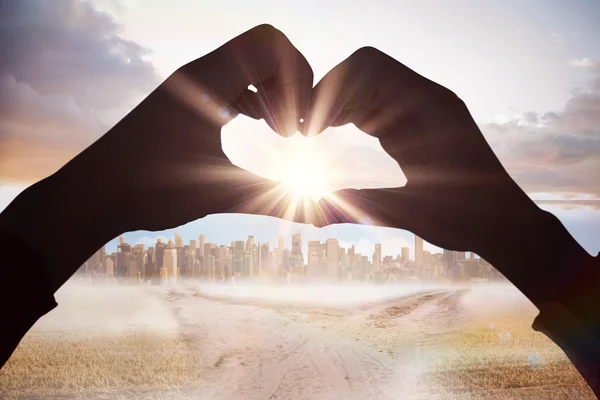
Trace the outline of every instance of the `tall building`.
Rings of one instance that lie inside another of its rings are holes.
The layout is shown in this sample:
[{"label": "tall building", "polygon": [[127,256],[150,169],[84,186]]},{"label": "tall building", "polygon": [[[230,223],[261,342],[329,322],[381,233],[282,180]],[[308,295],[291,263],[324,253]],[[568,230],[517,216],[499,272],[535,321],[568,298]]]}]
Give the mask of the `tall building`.
[{"label": "tall building", "polygon": [[217,246],[212,243],[205,243],[203,247],[203,252],[201,269],[202,271],[201,275],[203,279],[210,279],[212,271],[215,267],[216,257],[218,257]]},{"label": "tall building", "polygon": [[106,258],[104,262],[104,266],[106,273],[107,277],[108,277],[112,278],[114,275],[114,264],[111,258]]},{"label": "tall building", "polygon": [[274,275],[274,271],[272,271],[271,255],[270,253],[269,244],[270,243],[266,242],[260,245],[260,262],[261,268],[263,272],[270,276]]},{"label": "tall building", "polygon": [[177,233],[175,231],[174,238],[175,236],[175,240],[174,244],[175,248],[183,248],[183,240],[181,236]]},{"label": "tall building", "polygon": [[308,245],[307,264],[308,274],[313,277],[326,277],[326,270],[322,267],[324,267],[324,246],[318,241],[308,241]]},{"label": "tall building", "polygon": [[209,274],[214,277],[215,280],[230,279],[231,275],[231,270],[232,260],[231,253],[229,247],[225,245],[221,245],[217,251],[218,253],[216,258],[215,267],[215,272],[209,271]]},{"label": "tall building", "polygon": [[292,236],[292,247],[288,261],[288,267],[289,271],[292,275],[299,276],[304,275],[304,259],[302,251],[302,243],[301,232],[298,232]]},{"label": "tall building", "polygon": [[246,249],[251,249],[254,244],[254,236],[250,235],[249,235],[246,242]]},{"label": "tall building", "polygon": [[415,236],[415,262],[418,266],[423,264],[423,239],[416,235]]},{"label": "tall building", "polygon": [[156,284],[158,279],[159,273],[155,266],[156,261],[155,248],[153,247],[148,247],[146,254],[146,258],[144,278],[147,281],[151,281],[151,283]]},{"label": "tall building", "polygon": [[143,280],[145,276],[145,252],[143,244],[135,244],[132,250],[132,259],[135,263],[135,268],[132,266],[130,266],[130,277],[134,277],[138,280]]},{"label": "tall building", "polygon": [[402,247],[401,250],[401,259],[404,264],[410,260],[409,249],[408,247]]},{"label": "tall building", "polygon": [[234,276],[238,275],[242,275],[244,272],[244,265],[245,241],[235,241],[235,245],[233,251],[233,272],[232,270]]},{"label": "tall building", "polygon": [[354,263],[355,258],[354,256],[356,251],[355,249],[355,245],[353,245],[348,249],[347,256],[347,266],[352,272],[355,268],[355,261]]},{"label": "tall building", "polygon": [[117,253],[115,269],[115,276],[120,277],[125,277],[129,276],[129,264],[131,260],[132,256],[131,249],[131,245],[125,241],[121,235],[117,249]]},{"label": "tall building", "polygon": [[198,255],[199,257],[203,255],[204,253],[204,248],[206,240],[206,238],[204,234],[200,234],[198,240]]},{"label": "tall building", "polygon": [[375,244],[375,250],[373,254],[373,267],[375,271],[377,271],[381,269],[382,257],[382,245],[380,244]]},{"label": "tall building", "polygon": [[156,272],[159,272],[164,265],[164,255],[166,247],[166,245],[161,239],[157,239],[157,241],[155,245],[155,268]]},{"label": "tall building", "polygon": [[330,279],[338,280],[340,278],[339,263],[338,264],[339,258],[338,252],[339,250],[339,246],[338,239],[330,238],[326,240],[325,254],[327,277]]},{"label": "tall building", "polygon": [[278,239],[277,246],[274,250],[274,258],[273,262],[274,264],[274,268],[277,272],[276,275],[283,274],[284,264],[287,265],[287,260],[284,260],[284,256],[283,253],[285,249],[285,242],[283,236],[279,236]]},{"label": "tall building", "polygon": [[443,263],[445,271],[446,276],[452,279],[459,279],[461,276],[457,263],[457,253],[453,251],[444,249],[443,254]]},{"label": "tall building", "polygon": [[173,241],[169,240],[164,250],[164,262],[163,266],[165,277],[168,283],[174,283],[178,281],[179,277],[179,272],[177,266],[178,265],[177,258],[177,252],[174,245]]}]

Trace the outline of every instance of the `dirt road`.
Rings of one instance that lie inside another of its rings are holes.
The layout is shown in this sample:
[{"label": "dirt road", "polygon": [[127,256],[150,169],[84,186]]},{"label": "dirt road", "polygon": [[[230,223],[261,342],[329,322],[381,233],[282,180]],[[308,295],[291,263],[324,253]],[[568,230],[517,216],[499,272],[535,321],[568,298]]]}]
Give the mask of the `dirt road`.
[{"label": "dirt road", "polygon": [[204,355],[203,378],[197,387],[188,389],[200,398],[213,399],[407,399],[418,393],[417,381],[420,375],[425,370],[437,347],[442,346],[451,333],[459,327],[461,320],[459,301],[462,291],[453,290],[418,295],[352,310],[330,308],[257,305],[237,305],[207,300],[198,295],[177,293],[168,297],[176,311],[178,319],[185,332],[197,338],[196,349]]}]

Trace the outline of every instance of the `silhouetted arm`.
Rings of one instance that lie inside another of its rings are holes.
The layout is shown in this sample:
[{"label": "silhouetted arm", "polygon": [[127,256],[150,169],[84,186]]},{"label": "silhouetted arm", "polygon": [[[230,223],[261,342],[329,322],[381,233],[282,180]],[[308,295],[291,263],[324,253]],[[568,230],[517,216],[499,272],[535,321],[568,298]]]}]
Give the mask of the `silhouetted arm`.
[{"label": "silhouetted arm", "polygon": [[541,210],[538,219],[522,225],[517,229],[506,224],[505,239],[499,243],[490,242],[479,254],[505,275],[540,311],[533,324],[533,329],[543,333],[558,345],[585,379],[596,395],[600,397],[600,260],[586,252],[569,233],[559,220],[550,213]]},{"label": "silhouetted arm", "polygon": [[0,250],[3,255],[2,260],[3,272],[0,281],[0,312],[3,319],[2,338],[3,342],[0,346],[0,368],[5,364],[22,338],[38,319],[56,306],[51,288],[49,284],[50,280],[43,267],[41,258],[27,245],[19,238],[5,232],[0,232]]},{"label": "silhouetted arm", "polygon": [[[241,112],[253,118],[265,116],[267,123],[283,136],[296,133],[300,119],[304,119],[313,84],[313,72],[305,58],[280,31],[269,25],[260,25],[241,34],[210,53],[181,67],[113,128],[54,174],[23,191],[0,215],[0,264],[3,270],[0,280],[0,312],[2,316],[2,332],[0,344],[0,363],[4,364],[25,334],[38,319],[56,306],[54,294],[94,252],[113,238],[125,232],[140,230],[158,231],[176,227],[211,214],[238,212],[280,216],[282,207],[267,199],[276,198],[284,205],[287,199],[276,192],[277,183],[255,175],[232,164],[222,150],[221,127]],[[258,87],[257,94],[248,89],[249,84]]]},{"label": "silhouetted arm", "polygon": [[38,319],[56,307],[54,293],[98,248],[118,234],[119,224],[116,218],[103,223],[98,223],[102,210],[110,211],[112,205],[99,202],[93,196],[97,189],[84,196],[85,183],[61,179],[64,174],[60,172],[26,189],[0,214],[0,248],[2,271],[0,282],[0,312],[3,318],[2,339],[0,346],[0,366],[4,365],[22,338]]},{"label": "silhouetted arm", "polygon": [[543,332],[561,347],[595,392],[599,396],[600,335],[598,325],[600,314],[600,284],[598,259],[591,256],[575,241],[555,216],[539,208],[513,180],[493,152],[463,101],[452,91],[422,76],[391,57],[372,47],[366,47],[358,50],[324,76],[314,88],[308,122],[318,133],[327,127],[353,123],[364,132],[378,138],[384,150],[398,162],[407,179],[407,186],[399,188],[348,190],[339,191],[324,213],[328,223],[366,223],[408,230],[432,244],[448,250],[474,252],[491,263],[541,310],[533,328]]}]

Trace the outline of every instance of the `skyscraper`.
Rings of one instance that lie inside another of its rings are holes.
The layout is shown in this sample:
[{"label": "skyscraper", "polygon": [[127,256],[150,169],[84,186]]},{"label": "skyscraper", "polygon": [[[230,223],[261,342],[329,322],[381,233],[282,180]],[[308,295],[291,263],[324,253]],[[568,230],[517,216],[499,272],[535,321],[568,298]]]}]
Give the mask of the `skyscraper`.
[{"label": "skyscraper", "polygon": [[260,246],[260,263],[262,271],[268,275],[273,275],[275,271],[272,271],[272,265],[270,257],[270,253],[269,244],[267,241],[266,243],[262,243]]},{"label": "skyscraper", "polygon": [[418,265],[422,265],[423,261],[423,239],[416,235],[415,236],[415,263]]},{"label": "skyscraper", "polygon": [[377,271],[381,268],[382,256],[382,245],[380,244],[375,244],[375,251],[373,255],[373,266],[375,271]]},{"label": "skyscraper", "polygon": [[402,262],[406,263],[407,262],[410,260],[409,249],[408,247],[402,247],[401,250],[401,256]]},{"label": "skyscraper", "polygon": [[155,247],[154,275],[153,282],[158,283],[160,282],[161,272],[164,266],[164,257],[166,245],[161,239],[157,239]]},{"label": "skyscraper", "polygon": [[292,247],[288,261],[289,272],[297,276],[302,276],[304,268],[304,260],[302,250],[302,245],[301,232],[298,232],[292,236]]},{"label": "skyscraper", "polygon": [[338,239],[330,238],[326,240],[325,254],[327,278],[336,280],[340,278],[339,274],[338,255],[339,246]]},{"label": "skyscraper", "polygon": [[232,262],[229,248],[225,245],[221,245],[216,252],[218,253],[215,262],[215,266],[214,271],[210,271],[210,261],[209,264],[209,269],[208,273],[211,280],[221,280],[222,278],[229,279],[230,271]]},{"label": "skyscraper", "polygon": [[164,253],[164,264],[163,266],[166,279],[170,283],[174,283],[178,281],[179,276],[179,272],[177,266],[178,265],[177,258],[177,252],[174,245],[173,241],[169,240],[165,248]]},{"label": "skyscraper", "polygon": [[175,231],[174,238],[175,236],[175,240],[174,244],[175,248],[183,248],[183,240],[181,236],[177,233]]},{"label": "skyscraper", "polygon": [[202,256],[204,253],[204,247],[206,240],[206,238],[204,234],[200,234],[198,240],[198,252],[199,252],[198,256]]},{"label": "skyscraper", "polygon": [[115,276],[121,277],[125,277],[129,275],[129,264],[131,260],[132,255],[131,250],[131,245],[125,241],[123,237],[120,237],[119,241],[119,245],[117,247],[117,257],[115,269]]},{"label": "skyscraper", "polygon": [[309,275],[315,277],[319,276],[323,277],[326,275],[326,271],[323,268],[323,254],[324,246],[318,241],[308,241],[307,267]]},{"label": "skyscraper", "polygon": [[143,280],[145,276],[145,272],[144,268],[145,262],[145,253],[143,244],[136,244],[132,249],[133,261],[135,261],[135,268],[132,266],[130,266],[130,277],[134,277],[137,279]]},{"label": "skyscraper", "polygon": [[242,274],[244,271],[244,264],[245,242],[243,241],[236,241],[233,253],[233,275]]},{"label": "skyscraper", "polygon": [[443,249],[443,263],[445,271],[445,275],[453,279],[459,278],[459,274],[457,262],[457,256],[456,252],[449,250]]}]

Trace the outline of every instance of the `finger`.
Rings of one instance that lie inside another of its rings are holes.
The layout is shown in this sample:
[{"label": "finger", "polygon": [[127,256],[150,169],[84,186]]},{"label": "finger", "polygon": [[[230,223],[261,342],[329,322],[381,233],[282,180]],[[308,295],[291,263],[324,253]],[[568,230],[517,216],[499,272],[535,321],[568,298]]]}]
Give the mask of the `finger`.
[{"label": "finger", "polygon": [[[407,186],[402,188],[386,189],[364,189],[360,190],[348,189],[339,191],[319,204],[320,210],[326,210],[327,217],[324,221],[325,225],[348,223],[395,228],[409,231],[432,243],[447,249],[464,250],[464,244],[457,233],[465,227],[453,225],[452,216],[440,207],[432,207],[433,203],[439,202],[439,199],[431,198],[426,191]],[[456,206],[455,202],[463,199],[445,199],[451,208]],[[476,204],[468,204],[474,209],[479,205]]]},{"label": "finger", "polygon": [[190,173],[189,176],[198,176],[193,185],[194,189],[193,193],[186,192],[186,196],[181,196],[179,210],[191,213],[199,209],[206,214],[231,213],[241,213],[275,217],[299,223],[321,223],[318,217],[316,200],[299,198],[289,191],[289,189],[280,183],[256,175],[234,165],[228,160],[224,159],[214,163],[208,171],[205,167],[203,175]]},{"label": "finger", "polygon": [[361,224],[411,230],[417,226],[419,197],[401,188],[391,189],[364,189],[360,190],[350,189],[341,190],[326,198],[321,200],[319,207],[324,215],[323,221],[328,225],[332,224],[347,223]]},{"label": "finger", "polygon": [[284,34],[270,25],[260,25],[240,35],[209,54],[183,67],[180,72],[190,75],[203,84],[209,95],[217,96],[220,101],[228,105],[232,103],[252,85],[257,88],[258,100],[253,103],[260,106],[260,115],[278,132],[285,135],[292,135],[298,128],[299,119],[305,118],[313,82],[313,71],[304,56],[295,48]]},{"label": "finger", "polygon": [[420,93],[433,83],[379,50],[369,47],[365,47],[358,50],[326,74],[313,90],[311,102],[309,106],[309,127],[311,132],[317,133],[330,126],[344,125],[348,123],[361,124],[367,133],[376,136],[383,134],[393,120],[409,115],[422,101]]},{"label": "finger", "polygon": [[245,90],[231,105],[231,109],[235,111],[236,114],[241,113],[251,118],[255,119],[259,119],[263,118],[262,103],[260,97],[254,92],[250,90]]}]

